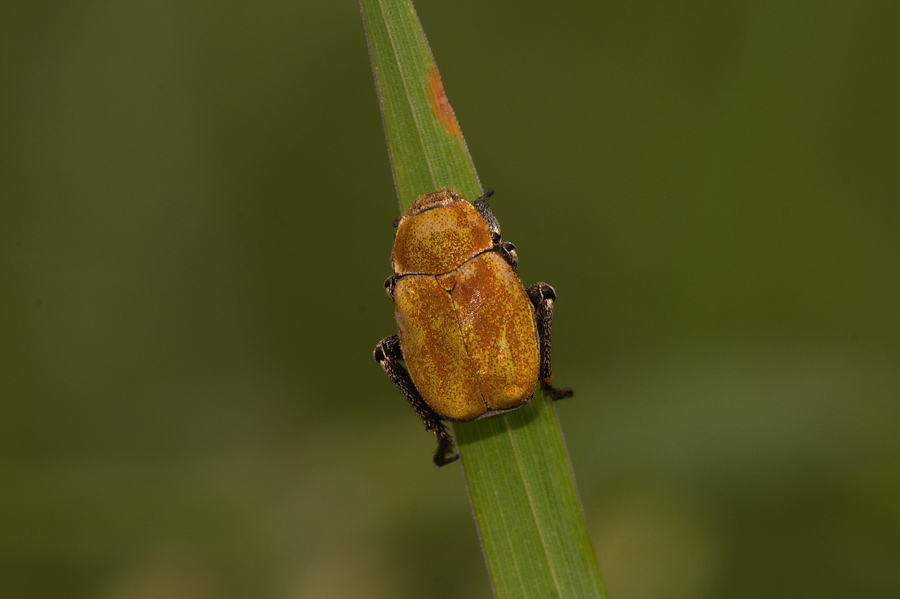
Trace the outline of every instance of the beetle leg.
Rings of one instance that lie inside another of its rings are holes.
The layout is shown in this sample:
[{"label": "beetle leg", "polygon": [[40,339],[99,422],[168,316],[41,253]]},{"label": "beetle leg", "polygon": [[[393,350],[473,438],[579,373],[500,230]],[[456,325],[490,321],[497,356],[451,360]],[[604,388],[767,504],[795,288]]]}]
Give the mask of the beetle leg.
[{"label": "beetle leg", "polygon": [[391,275],[386,279],[384,283],[384,287],[388,296],[393,300],[394,288],[396,282],[399,277],[396,275]]},{"label": "beetle leg", "polygon": [[518,274],[518,258],[515,245],[510,242],[504,242],[494,246],[496,251],[500,254],[512,269],[514,273]]},{"label": "beetle leg", "polygon": [[488,203],[488,200],[494,193],[493,189],[489,189],[477,200],[473,204],[476,209],[482,216],[486,222],[491,233],[493,243],[498,244],[501,238],[501,234],[499,224]]},{"label": "beetle leg", "polygon": [[552,377],[551,360],[551,340],[553,304],[556,299],[555,289],[546,283],[536,283],[528,287],[526,291],[532,303],[535,313],[535,323],[538,331],[540,360],[539,375],[541,387],[544,393],[554,401],[565,397],[571,397],[573,393],[572,389],[555,387],[549,382]]},{"label": "beetle leg", "polygon": [[438,447],[434,457],[435,464],[439,466],[445,465],[459,458],[459,453],[454,454],[454,446],[452,438],[438,415],[426,403],[419,392],[406,369],[400,362],[403,358],[398,336],[395,335],[384,339],[375,347],[374,358],[382,367],[394,383],[401,391],[423,422],[427,430],[437,437]]}]

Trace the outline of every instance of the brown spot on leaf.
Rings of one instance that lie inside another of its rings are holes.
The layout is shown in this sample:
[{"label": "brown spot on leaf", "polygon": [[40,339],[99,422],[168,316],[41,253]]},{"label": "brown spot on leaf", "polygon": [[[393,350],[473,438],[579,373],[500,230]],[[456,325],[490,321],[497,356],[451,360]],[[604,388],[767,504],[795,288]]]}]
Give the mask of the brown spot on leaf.
[{"label": "brown spot on leaf", "polygon": [[459,127],[451,106],[445,94],[439,74],[436,68],[432,67],[429,71],[428,75],[427,86],[429,100],[436,117],[442,124],[447,132],[454,136],[459,136],[460,132]]}]

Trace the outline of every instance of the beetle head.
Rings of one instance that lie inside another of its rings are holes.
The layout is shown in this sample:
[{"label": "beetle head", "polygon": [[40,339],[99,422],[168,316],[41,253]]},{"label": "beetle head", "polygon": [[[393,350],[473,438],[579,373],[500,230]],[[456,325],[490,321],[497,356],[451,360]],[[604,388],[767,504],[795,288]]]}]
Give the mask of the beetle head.
[{"label": "beetle head", "polygon": [[392,266],[395,274],[413,273],[442,274],[453,270],[470,258],[494,246],[491,227],[474,206],[449,190],[443,189],[419,197],[401,219],[397,231],[392,256]]}]

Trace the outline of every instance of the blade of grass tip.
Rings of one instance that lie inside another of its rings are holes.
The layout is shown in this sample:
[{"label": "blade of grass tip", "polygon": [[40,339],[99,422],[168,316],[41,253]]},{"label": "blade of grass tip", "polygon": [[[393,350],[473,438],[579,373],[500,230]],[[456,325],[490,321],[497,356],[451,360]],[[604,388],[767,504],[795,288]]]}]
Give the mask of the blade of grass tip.
[{"label": "blade of grass tip", "polygon": [[[527,405],[506,415],[454,425],[471,501],[496,597],[503,599],[520,597],[593,599],[605,597],[597,563],[592,550],[566,449],[553,408],[546,399],[538,395]],[[360,0],[394,177],[402,211],[419,195],[447,186],[471,200],[482,194],[479,181],[459,127],[445,95],[434,60],[410,0]]]},{"label": "blade of grass tip", "polygon": [[406,210],[418,196],[443,187],[453,188],[468,199],[477,198],[481,193],[479,181],[454,114],[445,95],[439,74],[411,3],[403,0],[362,0],[361,5],[394,177],[402,210]]}]

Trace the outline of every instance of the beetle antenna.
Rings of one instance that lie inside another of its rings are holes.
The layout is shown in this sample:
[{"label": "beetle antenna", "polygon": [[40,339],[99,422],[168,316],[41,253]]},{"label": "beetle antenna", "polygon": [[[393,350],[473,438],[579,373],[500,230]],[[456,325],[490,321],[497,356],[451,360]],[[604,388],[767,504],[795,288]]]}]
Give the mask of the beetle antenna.
[{"label": "beetle antenna", "polygon": [[493,188],[488,188],[478,200],[479,201],[483,201],[485,202],[495,193]]}]

